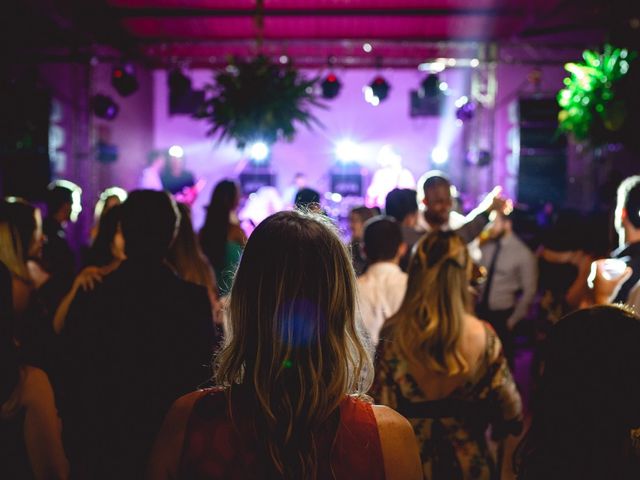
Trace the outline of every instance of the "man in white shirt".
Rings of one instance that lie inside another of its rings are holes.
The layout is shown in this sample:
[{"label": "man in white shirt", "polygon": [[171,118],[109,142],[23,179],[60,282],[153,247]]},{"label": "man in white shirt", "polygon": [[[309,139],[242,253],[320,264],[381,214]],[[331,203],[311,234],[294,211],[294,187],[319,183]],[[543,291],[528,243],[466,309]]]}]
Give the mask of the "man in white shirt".
[{"label": "man in white shirt", "polygon": [[502,197],[500,187],[494,188],[472,212],[465,216],[453,210],[452,186],[448,177],[441,171],[434,170],[426,173],[419,179],[417,191],[418,204],[423,213],[419,215],[415,230],[422,234],[440,230],[455,230],[469,245],[469,251],[473,261],[478,262],[481,256],[476,239],[488,223],[490,213],[495,210],[499,212],[510,209],[510,205],[506,199]]},{"label": "man in white shirt", "polygon": [[370,337],[373,347],[378,343],[379,333],[386,319],[390,317],[397,312],[403,300],[407,284],[407,274],[402,271],[399,266],[400,260],[406,251],[406,244],[403,243],[400,225],[394,218],[385,216],[378,216],[366,221],[364,231],[364,253],[370,263],[365,273],[358,278],[359,308],[363,323]]},{"label": "man in white shirt", "polygon": [[143,189],[160,191],[164,190],[163,184],[161,178],[161,173],[165,167],[166,163],[166,157],[164,153],[159,151],[152,151],[149,156],[147,167],[144,168],[138,183],[138,188]]}]

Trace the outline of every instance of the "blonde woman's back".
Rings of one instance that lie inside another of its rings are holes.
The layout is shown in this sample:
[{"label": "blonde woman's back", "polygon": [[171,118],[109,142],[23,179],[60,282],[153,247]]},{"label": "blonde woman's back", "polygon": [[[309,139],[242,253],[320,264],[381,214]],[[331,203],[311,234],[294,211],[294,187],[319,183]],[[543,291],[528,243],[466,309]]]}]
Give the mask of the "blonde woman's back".
[{"label": "blonde woman's back", "polygon": [[501,435],[518,432],[521,427],[521,400],[508,368],[498,337],[488,324],[468,315],[465,319],[463,331],[459,340],[458,349],[468,364],[468,371],[450,376],[441,372],[413,367],[392,348],[393,328],[384,329],[379,345],[376,366],[376,377],[371,393],[376,402],[389,406],[408,419],[412,425],[420,448],[425,478],[432,480],[441,480],[453,478],[467,478],[490,479],[496,467],[487,446],[485,433],[488,426],[492,424],[494,434]]},{"label": "blonde woman's back", "polygon": [[[451,375],[431,370],[427,367],[421,368],[417,366],[408,366],[408,370],[416,381],[428,400],[437,400],[445,398],[464,385],[474,381],[486,366],[488,352],[487,348],[488,338],[485,324],[474,316],[466,315],[464,319],[464,326],[457,348],[467,363],[468,370],[459,374]],[[494,354],[498,354],[498,350],[494,348]],[[425,355],[430,354],[425,351]]]}]

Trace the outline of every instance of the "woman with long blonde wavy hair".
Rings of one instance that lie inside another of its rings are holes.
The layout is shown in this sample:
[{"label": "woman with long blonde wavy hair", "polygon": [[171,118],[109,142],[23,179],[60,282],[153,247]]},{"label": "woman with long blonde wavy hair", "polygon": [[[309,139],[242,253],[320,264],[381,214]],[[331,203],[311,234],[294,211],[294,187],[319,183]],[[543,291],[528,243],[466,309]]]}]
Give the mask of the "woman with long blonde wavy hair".
[{"label": "woman with long blonde wavy hair", "polygon": [[521,400],[510,373],[498,338],[490,326],[470,313],[469,283],[472,267],[466,244],[456,233],[439,231],[426,235],[417,244],[409,265],[407,291],[399,311],[385,322],[378,346],[375,381],[371,393],[376,401],[391,407],[409,419],[419,443],[424,476],[428,480],[495,479],[498,471],[486,441],[486,429],[491,423],[494,439],[510,433],[518,433],[521,427]]},{"label": "woman with long blonde wavy hair", "polygon": [[349,255],[332,225],[321,215],[295,211],[276,213],[261,223],[249,238],[231,289],[225,345],[216,360],[215,380],[219,387],[192,393],[180,398],[171,409],[158,436],[150,464],[149,477],[153,479],[183,478],[194,479],[349,479],[353,478],[418,480],[421,476],[417,446],[409,422],[389,408],[370,405],[365,394],[371,384],[372,372],[371,360],[361,340],[355,317],[355,278]]}]

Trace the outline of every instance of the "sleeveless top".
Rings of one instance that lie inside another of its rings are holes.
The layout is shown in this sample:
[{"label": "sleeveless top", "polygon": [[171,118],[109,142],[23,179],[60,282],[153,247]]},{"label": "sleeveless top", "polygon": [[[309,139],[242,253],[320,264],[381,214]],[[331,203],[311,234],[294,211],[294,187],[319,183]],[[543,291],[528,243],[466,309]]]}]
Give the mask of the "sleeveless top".
[{"label": "sleeveless top", "polygon": [[[196,401],[187,424],[177,478],[195,480],[262,480],[270,478],[263,460],[262,446],[253,430],[250,415],[252,406],[246,394],[233,391],[233,421],[230,416],[230,407],[226,391],[218,389],[209,389]],[[348,480],[352,479],[385,480],[382,450],[376,421],[371,405],[351,397],[345,397],[339,408],[339,423],[316,432],[318,479]]]},{"label": "sleeveless top", "polygon": [[425,480],[495,480],[500,475],[486,440],[487,426],[492,425],[492,438],[501,439],[510,434],[518,435],[522,427],[522,406],[521,399],[503,353],[500,341],[490,325],[483,321],[487,341],[483,362],[474,376],[443,398],[431,401],[427,393],[420,387],[410,371],[407,361],[398,355],[392,347],[392,333],[389,329],[383,330],[376,357],[376,377],[370,393],[376,402],[391,407],[407,418],[413,427],[419,446]]}]

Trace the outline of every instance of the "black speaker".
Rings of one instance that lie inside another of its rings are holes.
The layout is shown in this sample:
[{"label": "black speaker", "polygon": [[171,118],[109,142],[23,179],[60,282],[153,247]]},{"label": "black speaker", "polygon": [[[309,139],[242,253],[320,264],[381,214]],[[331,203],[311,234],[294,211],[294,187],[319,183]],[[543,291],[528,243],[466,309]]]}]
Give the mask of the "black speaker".
[{"label": "black speaker", "polygon": [[276,176],[271,170],[266,167],[260,167],[250,166],[241,172],[240,177],[239,175],[243,195],[248,195],[255,192],[261,188],[267,186],[275,186],[276,182]]},{"label": "black speaker", "polygon": [[445,95],[440,92],[434,96],[426,95],[417,90],[412,90],[410,93],[410,117],[418,117],[439,116],[443,113],[445,99],[446,99]]},{"label": "black speaker", "polygon": [[566,175],[567,165],[565,152],[550,152],[545,154],[525,155],[520,156],[518,183],[518,201],[524,204],[536,206],[549,202],[555,205],[560,205],[565,201],[566,187]]},{"label": "black speaker", "polygon": [[557,119],[559,108],[555,98],[549,97],[536,97],[532,98],[521,98],[518,102],[519,152],[519,166],[517,186],[518,190],[518,202],[534,207],[542,205],[549,202],[555,205],[562,205],[565,201],[567,177],[567,145],[566,136],[559,133]]},{"label": "black speaker", "polygon": [[204,103],[205,97],[205,92],[202,90],[187,90],[189,91],[176,93],[171,92],[169,96],[169,113],[171,116],[176,115],[192,115],[197,113],[200,108]]},{"label": "black speaker", "polygon": [[363,174],[357,173],[331,172],[331,192],[340,194],[344,197],[352,196],[353,197],[363,197]]},{"label": "black speaker", "polygon": [[51,108],[51,98],[50,93],[32,83],[10,81],[0,85],[0,196],[17,196],[32,200],[38,200],[44,198],[47,186],[51,180],[51,171],[49,155],[49,127]]}]

